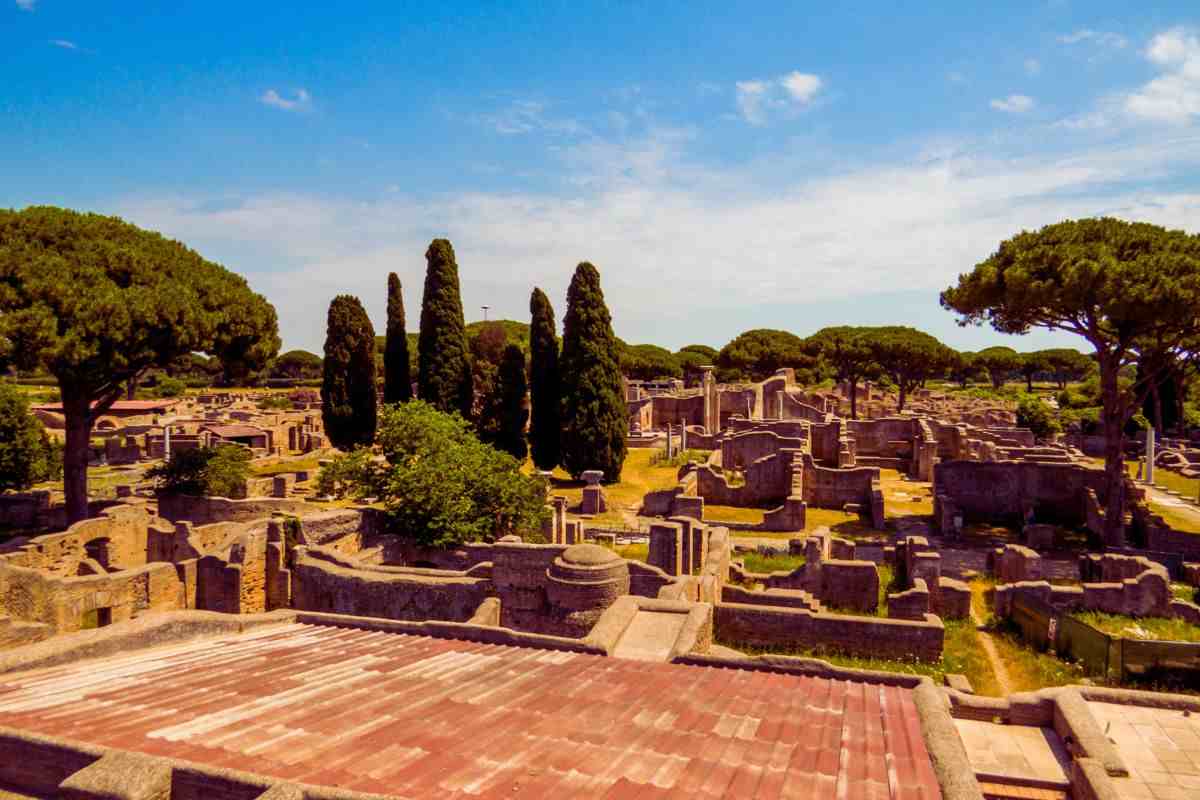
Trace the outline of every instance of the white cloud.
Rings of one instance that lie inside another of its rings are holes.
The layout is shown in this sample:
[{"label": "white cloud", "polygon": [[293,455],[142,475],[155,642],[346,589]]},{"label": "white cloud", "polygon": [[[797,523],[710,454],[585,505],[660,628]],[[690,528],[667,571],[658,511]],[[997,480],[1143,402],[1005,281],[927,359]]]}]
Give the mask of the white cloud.
[{"label": "white cloud", "polygon": [[1200,40],[1195,33],[1182,28],[1176,28],[1156,35],[1150,42],[1143,55],[1164,72],[1125,98],[1124,109],[1134,117],[1158,122],[1183,123],[1200,114]]},{"label": "white cloud", "polygon": [[[1198,231],[1200,195],[1155,190],[1154,179],[1200,168],[1200,137],[1150,140],[1136,147],[1107,146],[1066,156],[1033,158],[979,157],[960,147],[935,160],[919,162],[913,158],[859,166],[819,176],[803,169],[788,177],[774,156],[761,164],[715,169],[700,167],[688,158],[692,132],[659,129],[630,142],[591,141],[562,150],[570,182],[561,192],[468,192],[427,198],[398,193],[376,202],[315,195],[261,194],[219,204],[211,198],[131,198],[110,208],[137,223],[161,230],[240,272],[277,305],[286,345],[319,349],[326,304],[339,292],[363,296],[377,323],[383,323],[383,277],[393,269],[401,275],[410,309],[419,305],[425,247],[434,236],[447,236],[455,243],[468,316],[484,302],[493,307],[493,317],[524,319],[531,286],[538,285],[561,304],[573,266],[584,258],[598,265],[619,336],[677,347],[693,339],[721,344],[748,326],[786,327],[805,334],[805,320],[795,318],[795,305],[832,302],[867,302],[875,293],[897,291],[929,292],[929,318],[877,320],[926,326],[950,320],[936,306],[935,294],[1014,233],[1062,219],[1110,213]],[[647,292],[648,276],[669,292]]]},{"label": "white cloud", "polygon": [[824,85],[823,79],[814,74],[793,71],[777,78],[768,80],[758,79],[735,82],[735,102],[743,119],[753,125],[762,125],[767,122],[771,113],[793,114],[812,104]]},{"label": "white cloud", "polygon": [[1083,42],[1087,42],[1103,47],[1122,49],[1127,46],[1128,40],[1118,33],[1098,31],[1091,29],[1080,29],[1068,34],[1058,36],[1058,42],[1065,44],[1077,44]]},{"label": "white cloud", "polygon": [[20,10],[32,12],[36,6],[37,0],[16,0],[16,5]]},{"label": "white cloud", "polygon": [[530,133],[536,131],[545,131],[573,135],[586,133],[585,127],[575,119],[561,119],[547,116],[545,103],[526,99],[512,102],[508,107],[495,113],[481,115],[478,120],[488,127],[503,135],[516,135]]},{"label": "white cloud", "polygon": [[1018,94],[1014,94],[1002,99],[992,99],[989,104],[991,108],[1000,111],[1007,113],[1024,113],[1030,110],[1034,107],[1035,103],[1033,99],[1027,96]]},{"label": "white cloud", "polygon": [[280,94],[274,89],[269,89],[260,96],[260,103],[287,111],[306,111],[311,109],[311,94],[306,90],[302,88],[295,90],[290,98]]},{"label": "white cloud", "polygon": [[1024,62],[1024,69],[1027,75],[1034,76],[1038,75],[1041,71],[1041,65],[1038,59],[1034,58],[1027,58]]},{"label": "white cloud", "polygon": [[55,46],[63,49],[72,50],[78,50],[77,44],[71,41],[62,39],[53,39],[50,43]]},{"label": "white cloud", "polygon": [[764,104],[767,100],[768,84],[763,81],[754,80],[750,81],[740,81],[735,84],[737,105],[744,119],[752,124],[762,124],[766,122]]},{"label": "white cloud", "polygon": [[802,104],[808,104],[821,89],[823,83],[821,78],[817,75],[793,71],[781,79],[782,84],[794,100]]}]

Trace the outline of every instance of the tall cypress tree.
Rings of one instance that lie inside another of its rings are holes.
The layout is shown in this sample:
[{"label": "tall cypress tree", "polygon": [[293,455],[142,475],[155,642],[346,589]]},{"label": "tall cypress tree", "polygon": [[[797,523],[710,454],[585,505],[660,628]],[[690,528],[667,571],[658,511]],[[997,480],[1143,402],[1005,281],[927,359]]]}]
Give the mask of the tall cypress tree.
[{"label": "tall cypress tree", "polygon": [[616,339],[611,328],[611,317],[604,300],[598,271],[591,263],[583,262],[578,265],[568,291],[560,369],[562,398],[561,463],[572,476],[579,477],[585,470],[596,469],[603,470],[606,481],[613,482],[619,479],[626,453],[626,438],[628,431],[628,410],[623,394]]},{"label": "tall cypress tree", "polygon": [[386,339],[384,357],[385,385],[384,392],[384,403],[406,402],[412,398],[412,391],[405,317],[401,283],[395,272],[388,275],[388,294]]},{"label": "tall cypress tree", "polygon": [[327,323],[327,335],[324,348],[323,377],[321,393],[325,431],[334,447],[348,451],[359,445],[368,446],[374,442],[377,418],[377,402],[374,328],[358,297],[339,295],[330,304]]},{"label": "tall cypress tree", "polygon": [[530,401],[532,414],[529,431],[529,443],[534,464],[541,470],[551,470],[558,466],[560,459],[560,412],[561,398],[559,368],[559,352],[553,306],[541,288],[534,288],[530,303],[531,320],[530,337]]},{"label": "tall cypress tree", "polygon": [[469,418],[473,397],[473,392],[457,266],[451,242],[444,239],[434,239],[426,251],[427,267],[422,304],[418,345],[418,387],[420,398],[444,412],[457,412]]},{"label": "tall cypress tree", "polygon": [[523,462],[527,455],[526,424],[530,416],[526,406],[527,390],[525,355],[517,344],[508,344],[504,351],[499,368],[495,390],[497,417],[498,422],[494,446]]}]

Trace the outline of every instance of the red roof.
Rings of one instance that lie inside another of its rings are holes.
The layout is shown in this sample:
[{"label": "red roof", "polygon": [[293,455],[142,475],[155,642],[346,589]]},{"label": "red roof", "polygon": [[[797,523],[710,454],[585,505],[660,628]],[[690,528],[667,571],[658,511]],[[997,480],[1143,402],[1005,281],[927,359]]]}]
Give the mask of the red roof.
[{"label": "red roof", "polygon": [[240,635],[184,643],[0,677],[0,726],[314,784],[408,797],[733,798],[791,797],[940,799],[910,690],[865,683],[761,672],[667,664],[317,625],[289,624]]},{"label": "red roof", "polygon": [[[173,399],[157,399],[155,400],[121,400],[115,401],[106,413],[137,412],[159,412],[168,410],[180,401]],[[61,413],[63,409],[61,402],[51,404],[42,404],[31,406],[35,410],[40,410]],[[95,408],[95,402],[91,406]]]}]

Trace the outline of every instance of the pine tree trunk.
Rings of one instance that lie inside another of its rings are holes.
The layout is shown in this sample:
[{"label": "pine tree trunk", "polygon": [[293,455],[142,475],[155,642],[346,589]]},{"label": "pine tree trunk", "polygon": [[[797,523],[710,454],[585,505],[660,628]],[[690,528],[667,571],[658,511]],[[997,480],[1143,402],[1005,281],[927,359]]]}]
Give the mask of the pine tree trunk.
[{"label": "pine tree trunk", "polygon": [[90,452],[90,437],[92,426],[89,401],[85,398],[70,397],[64,392],[63,400],[66,434],[64,456],[64,475],[63,479],[68,525],[88,518],[87,468]]},{"label": "pine tree trunk", "polygon": [[1104,526],[1104,540],[1106,545],[1116,547],[1124,546],[1125,542],[1123,519],[1124,511],[1124,488],[1125,484],[1123,444],[1124,410],[1119,396],[1118,379],[1118,365],[1110,359],[1100,359],[1100,376],[1103,401],[1105,448],[1105,469],[1107,493]]}]

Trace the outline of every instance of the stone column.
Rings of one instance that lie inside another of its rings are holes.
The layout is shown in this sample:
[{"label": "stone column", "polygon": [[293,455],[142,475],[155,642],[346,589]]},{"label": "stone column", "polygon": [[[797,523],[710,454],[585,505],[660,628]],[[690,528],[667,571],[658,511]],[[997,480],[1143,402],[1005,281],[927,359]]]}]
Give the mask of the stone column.
[{"label": "stone column", "polygon": [[681,442],[680,449],[682,453],[687,451],[687,442],[686,419],[681,417],[681,423],[680,427],[681,437]]},{"label": "stone column", "polygon": [[1145,482],[1148,484],[1154,484],[1155,440],[1155,431],[1153,426],[1149,426],[1146,432],[1145,449],[1145,461],[1146,465],[1145,476]]},{"label": "stone column", "polygon": [[706,434],[714,435],[718,432],[720,411],[719,406],[719,396],[717,392],[714,374],[714,366],[700,366],[702,373],[702,387],[704,402],[704,425]]}]

